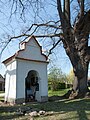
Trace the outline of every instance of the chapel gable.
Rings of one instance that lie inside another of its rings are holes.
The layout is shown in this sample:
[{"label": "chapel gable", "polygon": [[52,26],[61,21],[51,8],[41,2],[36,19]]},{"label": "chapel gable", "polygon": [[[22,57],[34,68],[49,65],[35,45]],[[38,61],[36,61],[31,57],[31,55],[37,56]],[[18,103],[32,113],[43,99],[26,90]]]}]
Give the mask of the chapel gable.
[{"label": "chapel gable", "polygon": [[38,42],[37,42],[36,38],[32,36],[33,37],[31,37],[25,41],[20,43],[20,51],[18,52],[18,56],[16,57],[24,58],[32,60],[35,60],[46,61],[47,58],[46,57],[43,53],[42,55],[42,48]]}]

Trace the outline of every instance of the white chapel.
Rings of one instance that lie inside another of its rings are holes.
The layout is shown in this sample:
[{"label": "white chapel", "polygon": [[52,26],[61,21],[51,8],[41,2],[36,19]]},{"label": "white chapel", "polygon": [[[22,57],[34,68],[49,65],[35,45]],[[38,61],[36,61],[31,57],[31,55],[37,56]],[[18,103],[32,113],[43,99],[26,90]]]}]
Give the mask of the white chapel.
[{"label": "white chapel", "polygon": [[20,50],[12,56],[9,58],[3,61],[7,69],[6,72],[5,89],[5,101],[15,103],[21,103],[34,100],[39,102],[43,102],[48,101],[48,88],[47,71],[47,66],[48,62],[47,60],[47,56],[42,53],[42,48],[39,44],[34,36],[31,36],[28,40],[20,43]]}]

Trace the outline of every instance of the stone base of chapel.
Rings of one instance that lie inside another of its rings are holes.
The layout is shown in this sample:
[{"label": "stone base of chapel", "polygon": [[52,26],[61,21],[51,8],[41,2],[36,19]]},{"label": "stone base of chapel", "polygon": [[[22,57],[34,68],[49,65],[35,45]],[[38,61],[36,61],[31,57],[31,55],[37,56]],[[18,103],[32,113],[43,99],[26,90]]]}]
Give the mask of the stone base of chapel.
[{"label": "stone base of chapel", "polygon": [[[14,104],[21,104],[26,102],[26,99],[24,98],[20,98],[16,99],[12,98],[8,98],[8,100],[4,102],[8,102]],[[39,101],[37,99],[37,102],[46,102],[48,101],[48,96],[41,96],[41,100]]]},{"label": "stone base of chapel", "polygon": [[18,104],[25,103],[25,98],[20,98],[16,99],[12,98],[8,98],[8,100],[5,100],[5,102],[14,104]]}]

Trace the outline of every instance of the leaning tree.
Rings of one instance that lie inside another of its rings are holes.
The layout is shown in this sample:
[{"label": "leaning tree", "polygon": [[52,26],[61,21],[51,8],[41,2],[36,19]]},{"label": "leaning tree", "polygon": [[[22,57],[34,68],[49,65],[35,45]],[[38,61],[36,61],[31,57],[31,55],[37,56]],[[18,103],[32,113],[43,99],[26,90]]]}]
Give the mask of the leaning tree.
[{"label": "leaning tree", "polygon": [[[35,14],[40,20],[39,22],[35,21],[31,26],[29,25],[28,29],[18,36],[9,36],[7,43],[6,43],[4,48],[1,50],[3,51],[6,46],[7,46],[9,42],[20,37],[22,37],[26,38],[32,35],[34,35],[37,37],[49,37],[53,42],[53,46],[50,48],[49,53],[50,54],[51,54],[54,48],[62,41],[63,45],[68,56],[72,64],[75,77],[73,85],[73,92],[76,93],[78,94],[76,95],[85,95],[88,90],[87,83],[88,68],[90,57],[90,48],[88,44],[90,31],[90,8],[86,6],[88,2],[88,6],[90,6],[90,2],[87,0],[49,0],[49,4],[53,3],[52,4],[52,6],[51,10],[48,8],[46,9],[49,9],[51,13],[51,19],[48,19],[45,23],[43,19],[41,22],[41,16],[43,17],[44,16],[40,14],[39,15],[41,7],[44,11],[44,2],[43,0],[33,0],[35,1],[29,0],[10,0],[8,1],[12,4],[11,7],[11,15],[17,13],[17,11],[20,12],[21,17],[22,19],[24,15],[28,13],[24,12],[32,8]],[[53,11],[52,9],[54,8],[53,6],[54,6],[57,11],[58,18],[57,16],[53,21],[52,17]],[[72,6],[73,2],[74,3],[76,7],[74,9]],[[73,15],[72,10],[74,11],[78,11]],[[72,18],[71,20],[72,17],[73,16],[73,20]]]},{"label": "leaning tree", "polygon": [[80,11],[79,11],[77,20],[74,22],[73,26],[71,25],[70,16],[71,15],[70,8],[70,0],[64,0],[64,8],[62,12],[61,4],[60,0],[57,0],[57,7],[59,15],[61,22],[62,29],[63,33],[63,37],[62,41],[67,54],[69,57],[73,67],[73,72],[74,70],[75,77],[73,85],[73,91],[78,92],[78,94],[84,94],[88,91],[87,84],[88,65],[89,64],[90,56],[90,47],[88,47],[88,42],[90,30],[89,28],[90,24],[90,11],[89,9],[86,13],[85,10],[85,8],[84,3],[85,5],[85,0],[78,0],[78,3],[80,7]]}]

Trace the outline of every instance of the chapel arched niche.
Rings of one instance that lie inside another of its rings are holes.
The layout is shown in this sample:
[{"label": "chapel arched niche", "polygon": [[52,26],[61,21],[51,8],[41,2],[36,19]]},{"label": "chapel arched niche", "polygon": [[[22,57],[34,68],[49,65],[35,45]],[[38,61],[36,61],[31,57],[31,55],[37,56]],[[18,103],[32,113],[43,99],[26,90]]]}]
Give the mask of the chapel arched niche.
[{"label": "chapel arched niche", "polygon": [[32,70],[30,71],[29,71],[26,78],[25,79],[25,91],[26,101],[32,101],[36,100],[36,91],[39,91],[39,75],[37,71],[33,70]]}]

